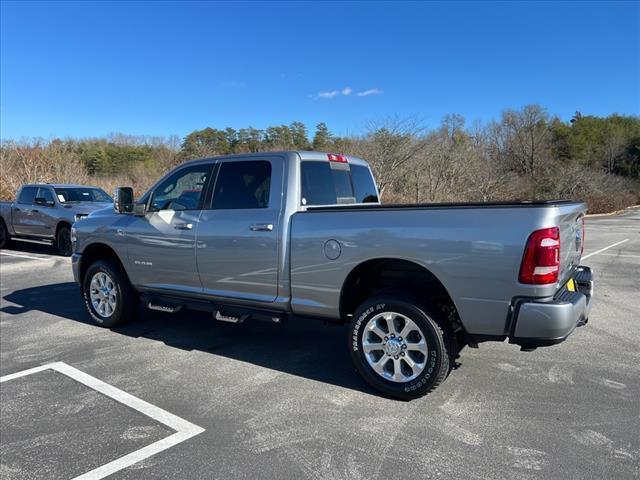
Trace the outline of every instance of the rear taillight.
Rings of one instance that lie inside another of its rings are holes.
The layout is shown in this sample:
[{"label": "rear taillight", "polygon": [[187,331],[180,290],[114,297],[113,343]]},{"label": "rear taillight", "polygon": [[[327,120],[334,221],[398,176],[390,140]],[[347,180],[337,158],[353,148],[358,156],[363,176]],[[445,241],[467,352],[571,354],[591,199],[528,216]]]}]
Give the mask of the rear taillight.
[{"label": "rear taillight", "polygon": [[519,282],[527,284],[551,284],[558,281],[560,262],[560,236],[558,227],[553,227],[534,231],[529,237],[526,247],[519,274]]},{"label": "rear taillight", "polygon": [[346,156],[337,154],[333,154],[329,153],[331,154],[327,154],[328,160],[334,162],[344,163],[348,163]]}]

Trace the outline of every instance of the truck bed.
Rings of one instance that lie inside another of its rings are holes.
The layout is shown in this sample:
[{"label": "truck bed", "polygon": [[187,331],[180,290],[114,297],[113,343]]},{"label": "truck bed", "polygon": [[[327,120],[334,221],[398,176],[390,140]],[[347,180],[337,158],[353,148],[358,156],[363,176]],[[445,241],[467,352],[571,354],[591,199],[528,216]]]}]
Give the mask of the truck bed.
[{"label": "truck bed", "polygon": [[[372,204],[311,207],[292,216],[291,234],[291,281],[292,305],[294,312],[320,316],[338,314],[339,287],[356,266],[372,259],[398,258],[420,265],[433,274],[444,286],[454,301],[467,331],[475,334],[504,335],[512,301],[518,297],[551,298],[577,267],[580,251],[575,249],[578,219],[587,211],[583,203],[571,201],[514,202],[389,205]],[[561,270],[558,285],[525,285],[518,282],[518,275],[528,237],[534,230],[559,226],[561,238]],[[339,258],[329,261],[322,247],[330,238],[342,246]]]},{"label": "truck bed", "polygon": [[396,210],[409,209],[413,210],[420,209],[433,209],[488,208],[521,208],[544,207],[550,207],[570,204],[575,203],[580,203],[570,200],[537,200],[531,201],[523,200],[521,201],[493,202],[470,202],[432,203],[398,204],[380,204],[376,203],[355,205],[351,204],[306,207],[308,211],[347,210],[347,211],[360,210]]}]

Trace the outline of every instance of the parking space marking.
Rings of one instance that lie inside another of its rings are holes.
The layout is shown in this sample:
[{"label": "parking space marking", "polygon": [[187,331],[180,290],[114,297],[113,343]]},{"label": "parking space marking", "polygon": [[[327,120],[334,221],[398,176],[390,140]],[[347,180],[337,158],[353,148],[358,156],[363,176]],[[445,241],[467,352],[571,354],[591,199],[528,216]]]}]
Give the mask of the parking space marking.
[{"label": "parking space marking", "polygon": [[614,247],[622,244],[630,240],[628,238],[621,241],[620,241],[608,246],[596,251],[583,256],[582,255],[582,260],[586,259],[590,257],[598,254],[610,249]]},{"label": "parking space marking", "polygon": [[47,370],[53,370],[63,374],[84,385],[167,426],[177,432],[171,435],[74,478],[73,480],[98,480],[130,466],[203,432],[204,428],[198,426],[171,413],[119,389],[62,362],[55,362],[0,377],[0,383]]},{"label": "parking space marking", "polygon": [[38,257],[22,254],[11,253],[2,251],[1,253],[0,251],[0,255],[10,256],[12,257],[29,259],[45,261],[50,259],[46,257]]}]

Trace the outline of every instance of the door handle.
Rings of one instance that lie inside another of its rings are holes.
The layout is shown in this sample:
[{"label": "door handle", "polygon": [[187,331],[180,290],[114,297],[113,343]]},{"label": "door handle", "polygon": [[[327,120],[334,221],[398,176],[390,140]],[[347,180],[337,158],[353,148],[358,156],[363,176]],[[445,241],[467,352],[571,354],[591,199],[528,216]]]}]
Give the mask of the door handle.
[{"label": "door handle", "polygon": [[39,210],[35,209],[30,211],[32,212],[30,213],[39,213]]},{"label": "door handle", "polygon": [[273,229],[273,224],[261,223],[257,223],[259,224],[254,224],[250,225],[250,230],[253,231],[272,231]]},{"label": "door handle", "polygon": [[178,224],[174,225],[174,229],[181,230],[190,230],[193,228],[193,224],[191,223],[180,223],[182,224]]}]

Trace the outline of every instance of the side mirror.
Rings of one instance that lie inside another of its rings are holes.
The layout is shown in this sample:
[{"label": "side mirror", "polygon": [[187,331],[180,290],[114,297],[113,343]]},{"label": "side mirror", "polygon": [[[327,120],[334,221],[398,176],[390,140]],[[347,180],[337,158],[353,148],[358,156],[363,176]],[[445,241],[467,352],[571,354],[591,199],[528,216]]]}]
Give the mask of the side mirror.
[{"label": "side mirror", "polygon": [[121,214],[124,213],[132,213],[134,204],[133,189],[130,187],[117,187],[114,192],[114,211]]}]

